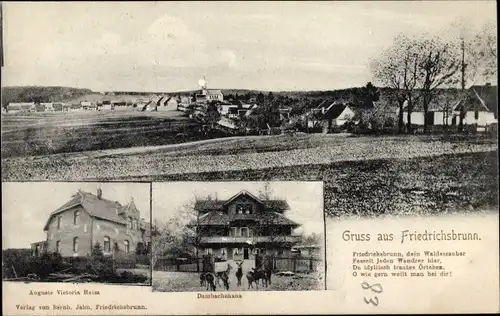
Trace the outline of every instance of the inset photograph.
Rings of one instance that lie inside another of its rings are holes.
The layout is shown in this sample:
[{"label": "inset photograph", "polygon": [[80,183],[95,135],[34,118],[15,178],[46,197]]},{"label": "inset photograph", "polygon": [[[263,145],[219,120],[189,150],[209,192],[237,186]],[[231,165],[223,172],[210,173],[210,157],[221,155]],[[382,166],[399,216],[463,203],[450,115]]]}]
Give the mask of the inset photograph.
[{"label": "inset photograph", "polygon": [[54,182],[8,182],[2,184],[3,195],[2,210],[3,241],[2,246],[2,272],[4,281],[53,282],[85,282],[108,283],[127,285],[151,285],[151,238],[150,203],[151,185],[147,183],[76,183]]},{"label": "inset photograph", "polygon": [[153,290],[166,292],[213,291],[290,291],[325,290],[325,280],[324,248],[325,242],[323,200],[323,182],[168,182],[152,184],[152,200],[153,231],[152,248]]}]

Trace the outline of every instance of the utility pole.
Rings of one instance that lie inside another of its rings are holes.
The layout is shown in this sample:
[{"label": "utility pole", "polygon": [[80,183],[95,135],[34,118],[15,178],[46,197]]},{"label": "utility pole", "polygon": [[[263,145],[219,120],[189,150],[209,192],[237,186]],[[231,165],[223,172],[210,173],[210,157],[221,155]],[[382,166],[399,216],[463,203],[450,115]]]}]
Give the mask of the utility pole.
[{"label": "utility pole", "polygon": [[[463,36],[461,39],[461,98],[465,98],[465,71],[466,67],[465,60],[465,41]],[[459,132],[463,131],[463,122],[465,114],[465,99],[462,99],[462,106],[460,107],[459,122]]]}]

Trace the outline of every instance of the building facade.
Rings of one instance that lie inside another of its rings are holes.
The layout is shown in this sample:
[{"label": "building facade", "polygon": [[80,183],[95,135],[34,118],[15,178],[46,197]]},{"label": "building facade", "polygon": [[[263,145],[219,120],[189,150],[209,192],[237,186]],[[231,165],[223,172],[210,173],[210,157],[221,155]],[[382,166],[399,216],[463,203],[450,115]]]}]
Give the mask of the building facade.
[{"label": "building facade", "polygon": [[[428,106],[427,113],[424,113],[423,109],[422,102],[414,105],[410,114],[411,121],[412,125],[423,126],[427,119],[428,126],[456,126],[460,124],[460,117],[462,112],[464,125],[488,126],[497,122],[498,105],[497,90],[497,86],[486,85],[484,86],[473,86],[463,93],[457,93],[451,96],[444,93],[435,97]],[[408,124],[408,114],[407,103],[406,101],[403,110],[403,123]]]},{"label": "building facade", "polygon": [[46,240],[32,244],[33,255],[40,255],[44,252],[58,252],[64,257],[90,256],[94,244],[99,243],[104,253],[109,255],[117,252],[134,253],[138,247],[149,248],[151,239],[150,224],[140,217],[140,213],[133,200],[125,206],[116,201],[108,200],[102,197],[102,192],[99,188],[96,195],[79,190],[68,202],[50,214],[44,227],[46,234]]},{"label": "building facade", "polygon": [[195,206],[198,216],[195,224],[198,238],[198,250],[205,254],[211,254],[224,260],[253,260],[256,254],[272,254],[289,256],[292,246],[301,241],[301,236],[293,236],[293,232],[299,225],[285,216],[285,212],[290,208],[285,200],[262,200],[246,191],[241,191],[228,200],[198,200]]}]

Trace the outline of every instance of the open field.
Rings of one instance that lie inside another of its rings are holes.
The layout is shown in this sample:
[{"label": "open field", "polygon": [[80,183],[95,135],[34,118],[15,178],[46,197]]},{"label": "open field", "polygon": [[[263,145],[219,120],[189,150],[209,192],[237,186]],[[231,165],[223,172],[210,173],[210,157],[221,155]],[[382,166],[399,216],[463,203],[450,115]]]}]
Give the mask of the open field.
[{"label": "open field", "polygon": [[180,140],[175,138],[176,133],[184,133],[187,129],[196,127],[196,124],[181,116],[179,112],[138,112],[130,109],[128,110],[78,112],[7,114],[2,114],[2,158],[10,157],[53,154],[105,149],[112,148],[126,148],[136,146],[145,146],[169,144],[193,139],[189,138]]},{"label": "open field", "polygon": [[[462,211],[478,211],[498,208],[498,168],[496,139],[477,136],[446,138],[439,136],[384,136],[316,135],[235,137],[155,146],[151,145],[130,147],[125,146],[131,134],[125,130],[114,137],[119,144],[115,146],[106,145],[108,149],[55,154],[43,156],[9,157],[2,159],[2,176],[4,181],[28,180],[139,180],[146,181],[217,180],[325,180],[325,211],[334,216],[346,215],[423,214]],[[157,120],[157,114],[150,113],[144,121]],[[94,136],[82,135],[84,142],[92,143]],[[118,125],[110,124],[119,131]]]},{"label": "open field", "polygon": [[251,170],[198,173],[154,177],[158,181],[243,180],[248,181],[263,180],[315,180],[324,181],[325,210],[328,215],[341,216],[418,215],[438,214],[459,212],[498,211],[498,151],[466,153],[404,159],[398,158],[334,162],[330,164],[308,165],[297,167],[283,167]]},{"label": "open field", "polygon": [[[422,157],[432,157],[447,154],[459,154],[494,151],[498,149],[496,142],[483,139],[475,142],[467,141],[446,141],[433,137],[407,136],[377,137],[351,137],[343,135],[308,135],[284,136],[262,136],[242,137],[208,140],[198,142],[158,146],[153,146],[86,151],[42,156],[16,157],[2,159],[2,175],[5,180],[160,180],[170,176],[191,173],[222,172],[250,170],[312,165],[325,165],[342,162],[387,159],[404,159]],[[319,168],[318,173],[309,175],[311,179],[320,176]],[[86,136],[86,141],[91,142],[93,138]],[[128,138],[125,131],[121,138]],[[126,141],[118,137],[117,141]]]}]

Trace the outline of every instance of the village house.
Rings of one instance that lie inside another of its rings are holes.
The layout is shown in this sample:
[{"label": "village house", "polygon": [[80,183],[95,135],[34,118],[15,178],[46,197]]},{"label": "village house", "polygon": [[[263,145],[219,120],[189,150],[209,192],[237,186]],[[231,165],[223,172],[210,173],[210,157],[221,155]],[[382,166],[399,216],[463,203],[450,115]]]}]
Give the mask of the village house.
[{"label": "village house", "polygon": [[42,101],[41,105],[45,106],[44,107],[45,112],[53,112],[54,110],[53,104],[52,102],[48,102],[44,103]]},{"label": "village house", "polygon": [[[443,93],[436,96],[429,104],[427,114],[427,122],[428,126],[455,126],[459,125],[460,119],[460,113],[464,108],[464,116],[463,125],[477,125],[478,129],[498,122],[497,121],[498,105],[497,86],[486,85],[484,86],[474,86],[463,93],[456,91],[456,93]],[[414,106],[410,115],[412,125],[423,126],[425,121],[425,117],[421,101]],[[406,125],[408,121],[408,109],[406,101],[403,111],[403,121]]]},{"label": "village house", "polygon": [[185,112],[187,108],[188,108],[191,103],[191,99],[193,99],[189,96],[181,96],[180,99],[180,101],[178,105],[177,110]]},{"label": "village house", "polygon": [[147,102],[143,104],[139,105],[138,106],[138,110],[141,111],[148,112],[152,111],[156,111],[157,107],[157,105],[155,101],[150,100],[150,101]]},{"label": "village house", "polygon": [[63,111],[65,111],[66,107],[65,103],[59,102],[54,102],[53,105],[53,110],[58,112]]},{"label": "village house", "polygon": [[67,105],[67,111],[76,112],[82,111],[83,109],[82,105],[79,103],[75,103],[73,104]]},{"label": "village house", "polygon": [[195,209],[198,213],[198,219],[190,226],[195,226],[199,240],[198,248],[202,253],[209,254],[228,260],[239,260],[254,259],[256,254],[274,254],[286,256],[290,255],[292,246],[301,241],[301,236],[293,235],[294,230],[301,226],[285,216],[285,212],[290,209],[286,200],[267,199],[263,200],[244,190],[227,200],[216,200],[210,199],[198,200],[195,205]]},{"label": "village house", "polygon": [[96,111],[97,109],[97,105],[92,103],[93,102],[86,101],[82,101],[81,104],[82,109],[85,110],[92,111]]},{"label": "village house", "polygon": [[10,113],[30,112],[36,111],[35,102],[12,102],[7,105],[7,112]]},{"label": "village house", "polygon": [[159,101],[157,109],[157,111],[174,111],[178,109],[178,102],[176,98],[172,96],[163,96]]},{"label": "village house", "polygon": [[35,103],[35,111],[38,112],[45,112],[45,105],[41,103]]},{"label": "village house", "polygon": [[103,100],[100,106],[98,106],[98,110],[114,110],[114,106],[110,100]]},{"label": "village house", "polygon": [[128,253],[134,253],[138,247],[148,248],[151,240],[150,224],[140,217],[140,213],[132,199],[127,205],[103,198],[101,189],[97,189],[97,195],[79,190],[69,201],[50,214],[44,227],[46,234],[46,240],[34,243],[31,246],[33,256],[38,256],[45,252],[58,252],[64,257],[90,256],[94,244],[99,243],[105,254],[111,254],[117,251]]},{"label": "village house", "polygon": [[349,104],[350,103],[327,100],[322,101],[306,115],[307,119],[307,126],[310,128],[321,127],[323,133],[327,133],[331,132],[334,127],[341,127],[354,117],[355,113]]}]

